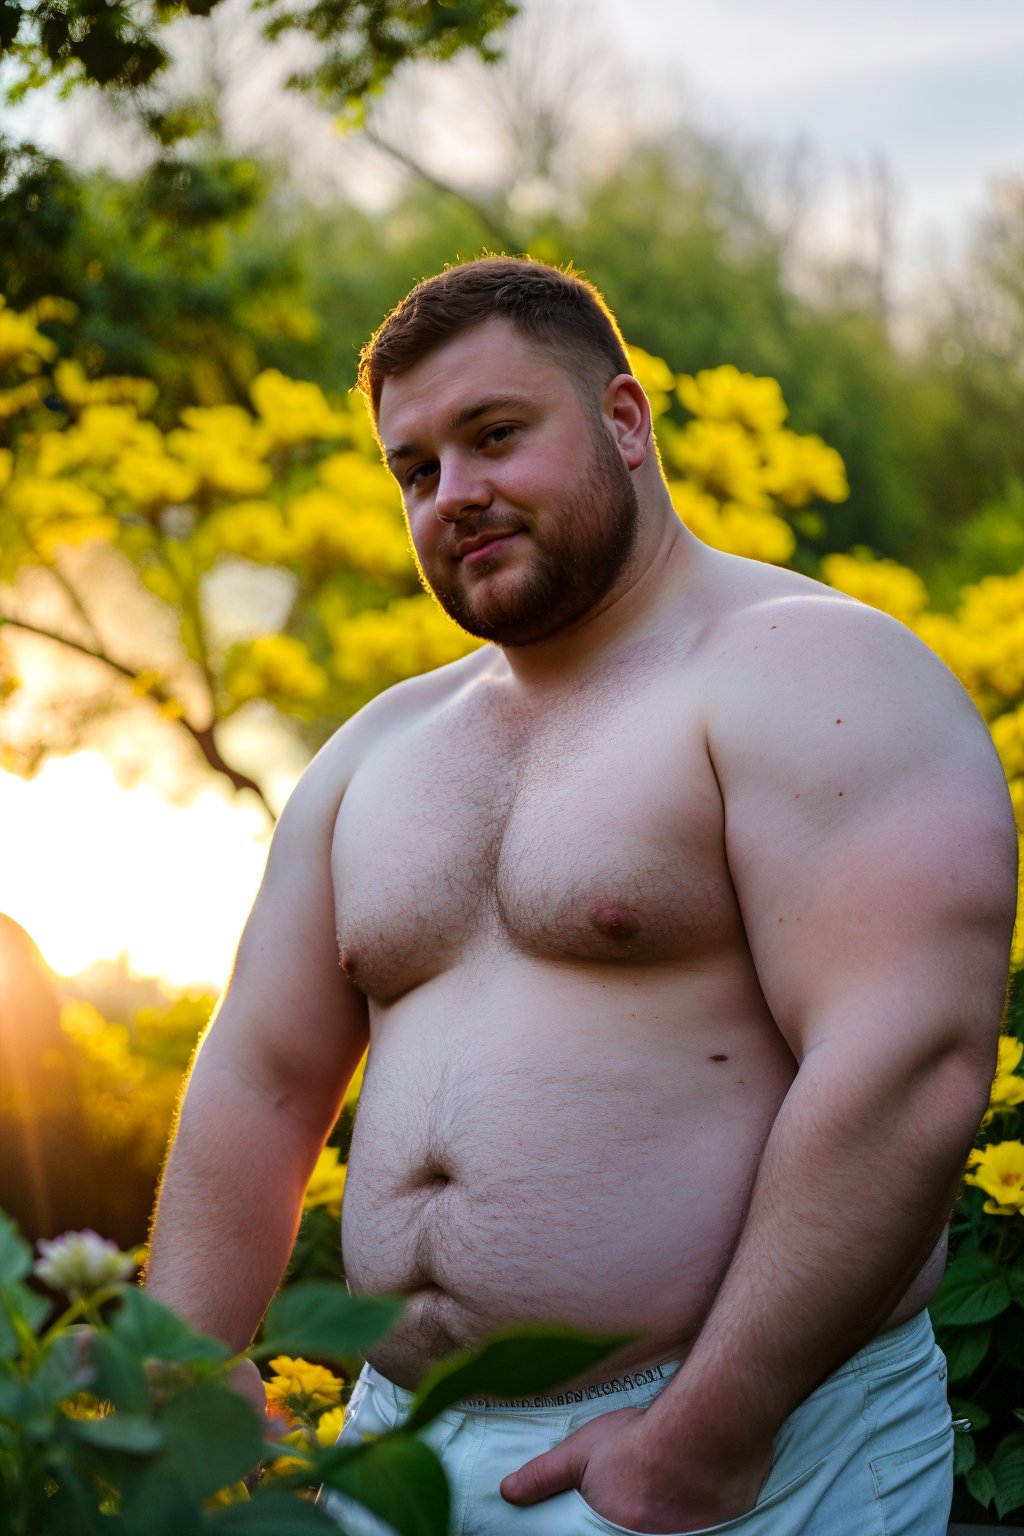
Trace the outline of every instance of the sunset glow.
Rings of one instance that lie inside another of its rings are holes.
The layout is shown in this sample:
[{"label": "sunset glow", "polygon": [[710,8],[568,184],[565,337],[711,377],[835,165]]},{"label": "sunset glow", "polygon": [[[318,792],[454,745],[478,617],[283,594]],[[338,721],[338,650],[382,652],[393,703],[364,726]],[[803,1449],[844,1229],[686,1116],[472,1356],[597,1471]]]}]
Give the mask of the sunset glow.
[{"label": "sunset glow", "polygon": [[215,785],[205,789],[187,806],[173,806],[146,785],[123,789],[102,756],[83,752],[46,763],[35,780],[26,781],[0,771],[0,909],[25,928],[53,970],[72,975],[97,959],[125,958],[137,973],[162,977],[175,986],[202,983],[218,987],[226,980],[238,937],[263,872],[269,835],[268,819],[255,804],[239,802]]}]

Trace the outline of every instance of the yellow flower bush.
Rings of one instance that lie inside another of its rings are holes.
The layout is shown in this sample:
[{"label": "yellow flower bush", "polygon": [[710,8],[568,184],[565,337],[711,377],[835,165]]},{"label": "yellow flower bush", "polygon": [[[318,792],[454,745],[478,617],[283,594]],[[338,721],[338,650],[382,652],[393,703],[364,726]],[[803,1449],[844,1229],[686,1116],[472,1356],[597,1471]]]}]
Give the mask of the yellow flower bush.
[{"label": "yellow flower bush", "polygon": [[201,1032],[210,1017],[215,999],[206,993],[186,994],[165,1008],[138,1010],[130,1025],[106,1020],[93,1004],[75,999],[62,1006],[60,1025],[71,1047],[78,1100],[84,1111],[90,1140],[98,1150],[122,1155],[141,1168],[156,1171],[162,1160],[181,1088],[181,1080]]},{"label": "yellow flower bush", "polygon": [[253,641],[233,647],[229,655],[226,671],[226,683],[237,702],[244,702],[251,699],[282,697],[295,702],[313,703],[325,693],[327,685],[326,673],[311,659],[308,649],[300,639],[284,634],[269,634],[256,637]]},{"label": "yellow flower bush", "polygon": [[911,627],[928,604],[928,594],[924,583],[915,572],[888,559],[875,559],[866,553],[861,557],[844,554],[829,554],[821,560],[820,575],[832,587],[893,616]]}]

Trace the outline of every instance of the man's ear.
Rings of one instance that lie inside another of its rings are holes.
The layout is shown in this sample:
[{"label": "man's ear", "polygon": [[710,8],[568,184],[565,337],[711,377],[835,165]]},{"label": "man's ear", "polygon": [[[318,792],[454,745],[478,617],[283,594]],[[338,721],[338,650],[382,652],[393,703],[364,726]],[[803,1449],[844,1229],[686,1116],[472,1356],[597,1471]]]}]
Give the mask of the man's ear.
[{"label": "man's ear", "polygon": [[606,388],[602,401],[602,412],[613,428],[617,444],[629,471],[637,470],[646,459],[652,443],[652,421],[649,403],[641,385],[631,374],[621,374],[616,376]]}]

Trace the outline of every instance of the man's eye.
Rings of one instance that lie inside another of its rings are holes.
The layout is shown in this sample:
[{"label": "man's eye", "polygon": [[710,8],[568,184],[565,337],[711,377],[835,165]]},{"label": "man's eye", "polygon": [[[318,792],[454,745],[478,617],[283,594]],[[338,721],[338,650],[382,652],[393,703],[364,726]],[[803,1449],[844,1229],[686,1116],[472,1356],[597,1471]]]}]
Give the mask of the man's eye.
[{"label": "man's eye", "polygon": [[415,465],[406,473],[405,484],[409,487],[415,487],[434,473],[437,467],[436,463],[431,462]]},{"label": "man's eye", "polygon": [[492,445],[498,446],[504,443],[515,432],[515,428],[507,423],[489,428],[484,434],[482,439],[484,446]]}]

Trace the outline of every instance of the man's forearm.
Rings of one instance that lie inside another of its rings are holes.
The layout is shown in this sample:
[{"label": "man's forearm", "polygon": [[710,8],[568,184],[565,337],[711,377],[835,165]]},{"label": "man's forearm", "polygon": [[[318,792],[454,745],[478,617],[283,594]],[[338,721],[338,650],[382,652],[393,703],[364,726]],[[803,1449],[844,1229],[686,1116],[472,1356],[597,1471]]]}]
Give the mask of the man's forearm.
[{"label": "man's forearm", "polygon": [[238,1352],[248,1345],[287,1265],[301,1213],[302,1196],[321,1141],[314,1129],[275,1110],[258,1088],[223,1067],[200,1060],[191,1080],[159,1196],[146,1275],[146,1288],[202,1331],[224,1339]]},{"label": "man's forearm", "polygon": [[961,1170],[985,1102],[978,1065],[953,1053],[904,1079],[896,1072],[875,1079],[853,1055],[823,1048],[806,1058],[766,1143],[741,1238],[712,1308],[684,1366],[646,1415],[652,1446],[662,1439],[677,1452],[681,1443],[714,1461],[727,1461],[747,1447],[754,1458],[767,1451],[783,1420],[822,1380],[879,1331],[935,1247],[956,1196]]}]

